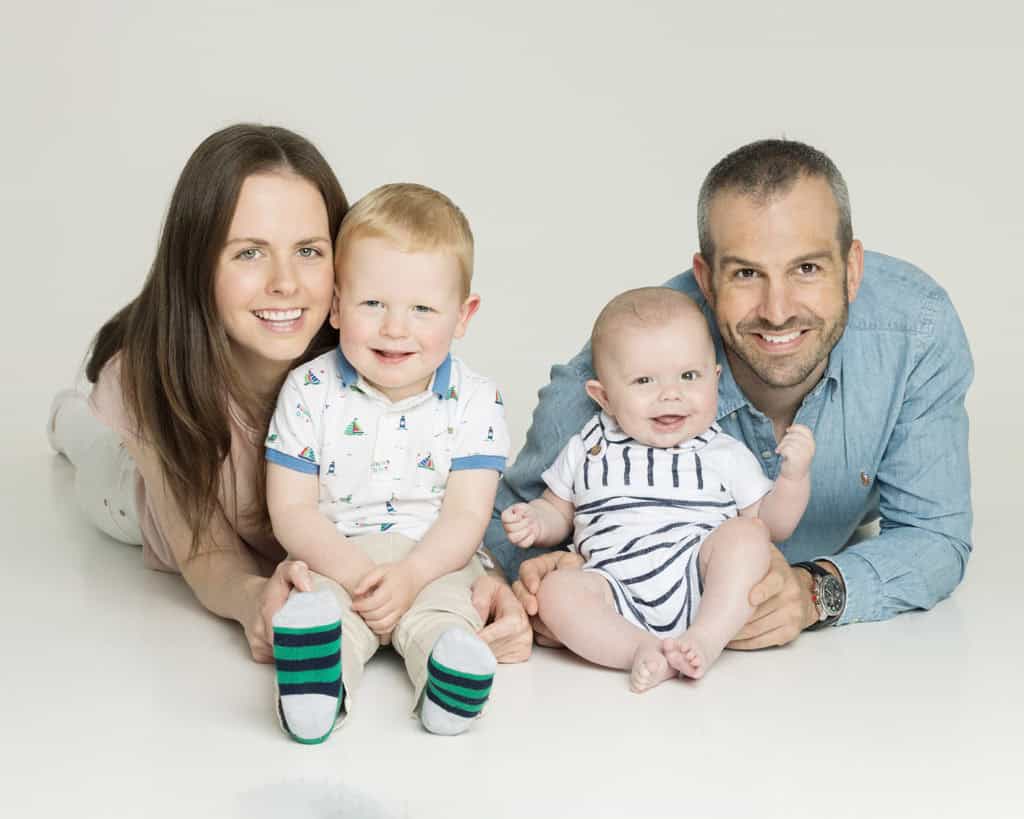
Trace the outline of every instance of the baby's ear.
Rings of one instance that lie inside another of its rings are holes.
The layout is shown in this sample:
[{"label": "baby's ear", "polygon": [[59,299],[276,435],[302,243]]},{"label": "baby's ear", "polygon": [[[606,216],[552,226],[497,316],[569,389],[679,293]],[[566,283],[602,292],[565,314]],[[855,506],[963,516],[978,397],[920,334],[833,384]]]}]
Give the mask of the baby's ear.
[{"label": "baby's ear", "polygon": [[585,388],[588,395],[596,402],[600,405],[602,409],[608,412],[608,403],[607,394],[605,389],[599,380],[595,379],[590,379],[585,384]]}]

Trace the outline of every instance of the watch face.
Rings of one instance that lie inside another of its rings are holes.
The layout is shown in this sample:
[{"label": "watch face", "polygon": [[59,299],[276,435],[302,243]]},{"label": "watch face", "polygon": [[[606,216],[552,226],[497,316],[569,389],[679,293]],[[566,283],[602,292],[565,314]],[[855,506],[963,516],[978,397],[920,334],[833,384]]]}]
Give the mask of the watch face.
[{"label": "watch face", "polygon": [[820,598],[826,617],[836,616],[842,612],[844,605],[844,596],[841,582],[830,574],[821,578],[820,591]]}]

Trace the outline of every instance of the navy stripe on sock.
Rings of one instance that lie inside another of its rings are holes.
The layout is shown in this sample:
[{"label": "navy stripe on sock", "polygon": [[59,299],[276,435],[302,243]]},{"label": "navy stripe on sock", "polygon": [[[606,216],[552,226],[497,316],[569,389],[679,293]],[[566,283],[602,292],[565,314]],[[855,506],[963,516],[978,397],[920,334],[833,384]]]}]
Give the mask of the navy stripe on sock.
[{"label": "navy stripe on sock", "polygon": [[339,696],[341,689],[341,681],[340,676],[338,680],[331,682],[312,682],[293,684],[278,684],[279,692],[282,697],[286,696],[304,694],[318,694],[335,697]]},{"label": "navy stripe on sock", "polygon": [[[436,685],[438,691],[448,697],[470,706],[481,706],[489,699],[489,692],[480,697],[472,697],[456,693]],[[429,682],[427,689],[433,687]]]},{"label": "navy stripe on sock", "polygon": [[290,660],[275,658],[275,665],[278,671],[305,671],[329,668],[337,664],[340,660],[340,651],[332,654],[321,657],[316,657],[297,660]]},{"label": "navy stripe on sock", "polygon": [[294,634],[274,632],[274,645],[294,647],[320,645],[341,639],[341,628],[340,623],[335,629],[304,634]]},{"label": "navy stripe on sock", "polygon": [[472,719],[478,716],[478,712],[472,712],[457,708],[443,701],[435,695],[430,686],[428,685],[426,691],[427,698],[443,709],[455,715],[469,719]]},{"label": "navy stripe on sock", "polygon": [[490,688],[493,681],[493,674],[484,680],[477,680],[451,675],[446,673],[437,666],[432,656],[428,661],[428,675],[440,681],[460,687],[481,690]]}]

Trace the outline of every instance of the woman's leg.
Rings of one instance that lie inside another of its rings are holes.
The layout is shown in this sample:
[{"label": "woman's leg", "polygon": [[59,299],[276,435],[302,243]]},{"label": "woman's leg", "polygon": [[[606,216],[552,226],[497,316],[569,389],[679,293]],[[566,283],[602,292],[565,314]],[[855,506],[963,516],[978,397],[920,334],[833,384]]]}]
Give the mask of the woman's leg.
[{"label": "woman's leg", "polygon": [[66,457],[75,468],[74,491],[79,507],[93,524],[117,541],[133,545],[141,545],[142,541],[136,498],[137,476],[134,461],[117,434],[98,419],[92,412],[84,395],[67,389],[58,394],[53,401],[47,428],[48,438],[53,449]]}]

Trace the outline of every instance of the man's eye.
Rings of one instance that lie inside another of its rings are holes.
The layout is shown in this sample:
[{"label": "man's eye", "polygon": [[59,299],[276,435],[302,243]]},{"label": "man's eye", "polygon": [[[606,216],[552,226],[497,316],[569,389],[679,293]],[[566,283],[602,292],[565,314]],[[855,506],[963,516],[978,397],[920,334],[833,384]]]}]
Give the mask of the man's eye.
[{"label": "man's eye", "polygon": [[261,251],[257,248],[247,248],[238,253],[235,258],[247,261],[251,261],[258,257]]},{"label": "man's eye", "polygon": [[690,370],[682,373],[680,377],[682,381],[694,381],[700,378],[700,374],[698,371]]},{"label": "man's eye", "polygon": [[315,258],[323,255],[320,250],[314,247],[304,247],[299,249],[298,254],[304,258]]},{"label": "man's eye", "polygon": [[820,269],[819,265],[812,263],[802,263],[799,268],[801,274],[808,275],[813,275],[817,273]]},{"label": "man's eye", "polygon": [[750,268],[743,268],[736,271],[734,275],[736,279],[749,280],[754,278],[758,275],[756,271]]}]

